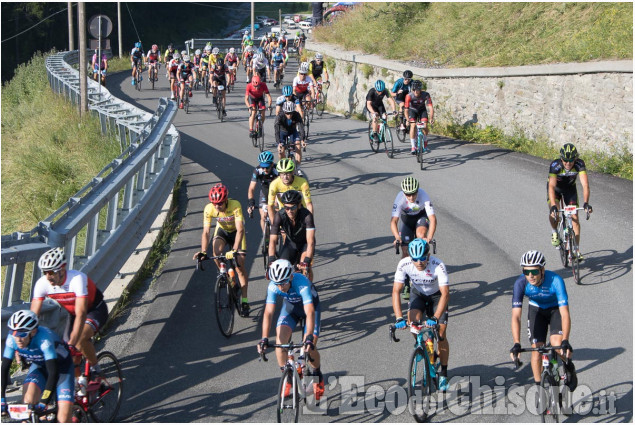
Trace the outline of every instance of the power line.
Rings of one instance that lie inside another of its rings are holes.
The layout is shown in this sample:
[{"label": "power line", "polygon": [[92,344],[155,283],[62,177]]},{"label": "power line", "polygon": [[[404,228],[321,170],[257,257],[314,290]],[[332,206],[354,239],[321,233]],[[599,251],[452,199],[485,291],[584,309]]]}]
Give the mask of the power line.
[{"label": "power line", "polygon": [[134,28],[137,36],[137,40],[140,41],[141,41],[140,37],[138,32],[133,18],[127,3],[125,3],[128,11]]},{"label": "power line", "polygon": [[19,36],[27,32],[54,16],[65,11],[67,11],[68,7],[65,7],[65,8],[61,10],[50,15],[34,25],[27,29],[17,34],[6,39],[1,41],[1,43],[3,43]]}]

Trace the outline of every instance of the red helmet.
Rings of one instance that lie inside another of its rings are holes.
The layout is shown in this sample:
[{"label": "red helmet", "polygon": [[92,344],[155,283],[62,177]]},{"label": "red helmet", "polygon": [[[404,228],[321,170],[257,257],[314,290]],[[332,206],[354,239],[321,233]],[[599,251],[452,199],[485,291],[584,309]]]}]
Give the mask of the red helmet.
[{"label": "red helmet", "polygon": [[152,50],[156,51],[157,49],[158,51],[158,45],[154,44],[152,46]]},{"label": "red helmet", "polygon": [[259,75],[254,75],[252,78],[252,84],[255,85],[256,85],[260,84],[261,80]]},{"label": "red helmet", "polygon": [[220,204],[224,202],[228,199],[228,190],[226,186],[221,183],[218,183],[211,188],[209,192],[209,200],[214,204]]}]

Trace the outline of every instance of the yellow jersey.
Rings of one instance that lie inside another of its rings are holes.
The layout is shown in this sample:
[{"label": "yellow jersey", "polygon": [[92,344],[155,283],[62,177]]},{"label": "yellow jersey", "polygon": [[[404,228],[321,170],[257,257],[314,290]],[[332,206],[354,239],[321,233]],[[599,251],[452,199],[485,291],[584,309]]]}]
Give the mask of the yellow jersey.
[{"label": "yellow jersey", "polygon": [[242,211],[242,207],[239,201],[231,199],[228,199],[227,203],[227,207],[224,212],[219,212],[214,205],[215,204],[209,203],[204,210],[204,226],[207,225],[211,226],[213,218],[216,218],[218,226],[227,232],[230,233],[236,232],[236,221],[239,220],[244,222],[244,217]]},{"label": "yellow jersey", "polygon": [[280,198],[281,194],[289,190],[298,190],[303,196],[302,204],[305,208],[311,201],[311,196],[308,183],[306,179],[295,175],[291,185],[285,185],[280,177],[278,177],[272,181],[269,187],[268,198],[268,205],[273,206],[276,199],[278,201],[278,205],[281,209],[282,205]]}]

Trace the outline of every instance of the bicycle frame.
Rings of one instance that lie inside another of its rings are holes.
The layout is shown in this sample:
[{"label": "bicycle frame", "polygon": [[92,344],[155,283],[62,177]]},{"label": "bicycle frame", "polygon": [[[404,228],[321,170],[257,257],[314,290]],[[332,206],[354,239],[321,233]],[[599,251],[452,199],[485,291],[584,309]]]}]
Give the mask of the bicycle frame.
[{"label": "bicycle frame", "polygon": [[[270,348],[279,348],[288,350],[288,358],[285,364],[285,369],[284,373],[291,369],[293,373],[293,378],[292,383],[293,387],[298,388],[299,401],[304,400],[313,393],[312,385],[307,385],[307,374],[304,372],[307,367],[304,350],[304,344],[295,344],[291,341],[287,344],[277,344],[269,345]],[[260,360],[269,361],[263,350],[260,354]],[[301,370],[303,374],[301,379],[297,370]],[[295,398],[296,394],[294,390],[294,405],[296,401]],[[309,361],[313,361],[312,360],[309,355]],[[299,384],[301,381],[302,385]]]}]

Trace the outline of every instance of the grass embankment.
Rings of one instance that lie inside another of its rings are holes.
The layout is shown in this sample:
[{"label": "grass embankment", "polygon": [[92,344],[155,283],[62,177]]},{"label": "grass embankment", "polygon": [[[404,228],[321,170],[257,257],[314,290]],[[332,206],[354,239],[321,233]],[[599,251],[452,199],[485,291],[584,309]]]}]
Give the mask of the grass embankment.
[{"label": "grass embankment", "polygon": [[451,3],[414,3],[397,2],[393,3],[359,3],[354,9],[339,17],[330,25],[314,29],[315,40],[338,44],[346,48],[380,55],[391,59],[417,61],[430,66],[455,67],[477,67],[512,66],[566,62],[583,62],[601,59],[633,59],[633,7],[632,3]]},{"label": "grass embankment", "polygon": [[[254,16],[266,16],[273,19],[278,20],[280,10],[282,16],[289,14],[312,14],[311,3],[307,2],[288,2],[282,3],[260,2],[255,2],[255,11]],[[251,17],[249,16],[244,19],[242,25],[245,26],[251,24]]]},{"label": "grass embankment", "polygon": [[115,138],[102,135],[98,119],[87,114],[80,119],[78,111],[64,98],[53,93],[47,79],[44,56],[38,52],[29,63],[19,66],[13,79],[3,86],[1,106],[2,114],[1,130],[2,142],[1,146],[2,234],[30,230],[59,207],[88,182],[106,165],[120,154],[120,146]]}]

